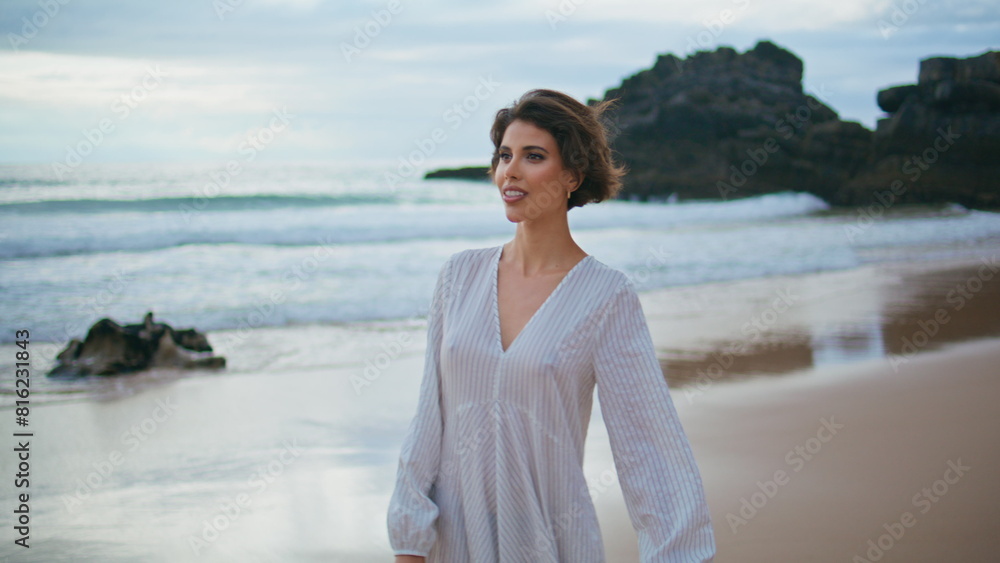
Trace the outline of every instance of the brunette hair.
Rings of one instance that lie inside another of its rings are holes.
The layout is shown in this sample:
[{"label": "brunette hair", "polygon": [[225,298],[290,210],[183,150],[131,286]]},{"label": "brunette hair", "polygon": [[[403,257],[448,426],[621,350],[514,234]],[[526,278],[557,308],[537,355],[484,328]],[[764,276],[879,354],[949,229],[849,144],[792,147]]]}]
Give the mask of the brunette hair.
[{"label": "brunette hair", "polygon": [[568,209],[616,197],[621,188],[621,178],[626,172],[623,166],[614,162],[608,139],[608,134],[601,118],[604,112],[613,104],[614,100],[600,102],[592,106],[588,106],[561,92],[543,89],[536,89],[525,93],[510,106],[500,109],[497,113],[489,135],[495,147],[489,175],[494,176],[499,159],[499,149],[506,129],[515,119],[527,122],[548,132],[556,140],[564,166],[571,171],[581,176],[583,180],[567,201]]}]

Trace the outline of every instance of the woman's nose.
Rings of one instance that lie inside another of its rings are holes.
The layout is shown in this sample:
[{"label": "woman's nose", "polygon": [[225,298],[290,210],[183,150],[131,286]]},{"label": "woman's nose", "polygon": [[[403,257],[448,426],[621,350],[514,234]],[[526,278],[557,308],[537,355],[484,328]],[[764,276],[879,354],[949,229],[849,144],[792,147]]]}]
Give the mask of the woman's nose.
[{"label": "woman's nose", "polygon": [[519,167],[514,163],[518,162],[514,159],[510,159],[512,160],[506,164],[504,171],[504,177],[508,179],[515,179],[519,178]]}]

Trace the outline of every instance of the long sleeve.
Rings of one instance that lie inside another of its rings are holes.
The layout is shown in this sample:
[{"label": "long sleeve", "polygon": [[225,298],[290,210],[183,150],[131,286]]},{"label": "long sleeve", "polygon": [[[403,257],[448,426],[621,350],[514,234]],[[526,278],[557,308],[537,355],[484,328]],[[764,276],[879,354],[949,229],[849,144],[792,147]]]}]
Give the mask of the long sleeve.
[{"label": "long sleeve", "polygon": [[390,542],[395,554],[427,556],[437,538],[435,523],[440,511],[431,494],[440,464],[442,429],[439,362],[443,329],[442,325],[450,283],[450,261],[441,268],[428,317],[428,328],[424,370],[416,414],[412,420],[401,449],[395,488],[389,504],[387,519]]},{"label": "long sleeve", "polygon": [[653,347],[647,324],[637,295],[630,282],[626,281],[604,311],[594,348],[594,367],[602,414],[607,428],[619,478],[632,524],[638,535],[640,555],[643,563],[712,561],[715,553],[714,534],[701,478],[688,441],[680,423]]}]

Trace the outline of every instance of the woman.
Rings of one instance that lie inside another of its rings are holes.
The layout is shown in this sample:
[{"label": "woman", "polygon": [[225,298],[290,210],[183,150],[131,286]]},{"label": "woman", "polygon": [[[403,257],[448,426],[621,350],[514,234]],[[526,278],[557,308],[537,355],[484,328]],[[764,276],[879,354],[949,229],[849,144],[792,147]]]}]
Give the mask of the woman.
[{"label": "woman", "polygon": [[614,164],[600,117],[605,105],[589,107],[564,94],[548,90],[534,90],[497,114],[490,134],[495,147],[491,172],[509,220],[517,224],[513,240],[499,247],[464,251],[452,256],[441,270],[432,302],[424,374],[416,413],[402,448],[396,485],[389,508],[387,526],[397,562],[604,562],[600,529],[582,469],[585,440],[596,383],[619,478],[644,562],[712,560],[715,544],[700,476],[668,392],[635,290],[625,275],[600,263],[577,245],[569,232],[568,209],[615,196],[624,170]]}]

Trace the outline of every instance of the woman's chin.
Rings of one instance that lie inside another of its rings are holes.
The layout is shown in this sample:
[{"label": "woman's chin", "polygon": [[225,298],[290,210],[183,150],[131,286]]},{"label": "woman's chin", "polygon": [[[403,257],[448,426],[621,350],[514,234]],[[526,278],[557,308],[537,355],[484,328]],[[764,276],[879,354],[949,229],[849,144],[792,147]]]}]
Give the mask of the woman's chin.
[{"label": "woman's chin", "polygon": [[505,208],[506,216],[509,221],[513,223],[518,223],[524,220],[524,216],[519,210],[515,209],[508,205]]}]

